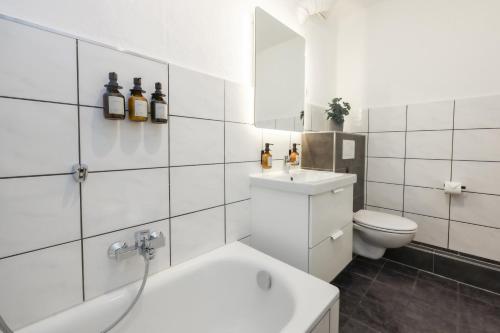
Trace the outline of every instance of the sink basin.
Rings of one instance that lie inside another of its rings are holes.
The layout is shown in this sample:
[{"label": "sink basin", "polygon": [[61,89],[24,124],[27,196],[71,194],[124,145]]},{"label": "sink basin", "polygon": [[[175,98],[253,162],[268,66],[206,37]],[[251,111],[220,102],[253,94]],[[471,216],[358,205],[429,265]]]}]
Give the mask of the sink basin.
[{"label": "sink basin", "polygon": [[298,169],[296,170],[290,170],[290,172],[280,171],[267,172],[250,175],[250,184],[253,186],[269,188],[271,189],[313,195],[333,190],[337,188],[352,184],[356,182],[356,174],[333,173],[333,172]]}]

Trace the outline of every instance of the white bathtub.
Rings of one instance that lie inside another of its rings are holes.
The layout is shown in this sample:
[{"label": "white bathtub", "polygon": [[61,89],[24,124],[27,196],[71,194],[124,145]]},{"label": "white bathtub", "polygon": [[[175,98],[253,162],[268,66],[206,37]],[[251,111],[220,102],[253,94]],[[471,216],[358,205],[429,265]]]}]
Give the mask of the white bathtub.
[{"label": "white bathtub", "polygon": [[[330,333],[337,332],[338,322],[338,289],[307,274],[240,243],[233,243],[194,259],[151,276],[148,281],[143,296],[129,316],[112,332],[129,333],[257,333],[298,332]],[[134,283],[123,288],[104,295],[15,332],[18,333],[97,333],[108,325],[123,312],[137,291],[139,283]],[[272,276],[272,287],[268,290],[261,289],[256,282],[257,272],[266,270]]]}]

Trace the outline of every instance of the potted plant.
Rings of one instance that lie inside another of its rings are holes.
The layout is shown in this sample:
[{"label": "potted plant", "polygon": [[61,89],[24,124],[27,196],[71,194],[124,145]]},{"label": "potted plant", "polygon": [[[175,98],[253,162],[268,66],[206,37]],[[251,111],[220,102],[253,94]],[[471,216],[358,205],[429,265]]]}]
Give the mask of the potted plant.
[{"label": "potted plant", "polygon": [[342,102],[342,98],[333,98],[332,102],[329,104],[329,108],[324,111],[327,115],[327,120],[331,120],[329,123],[329,129],[333,131],[343,131],[344,117],[349,114],[351,107],[348,102]]}]

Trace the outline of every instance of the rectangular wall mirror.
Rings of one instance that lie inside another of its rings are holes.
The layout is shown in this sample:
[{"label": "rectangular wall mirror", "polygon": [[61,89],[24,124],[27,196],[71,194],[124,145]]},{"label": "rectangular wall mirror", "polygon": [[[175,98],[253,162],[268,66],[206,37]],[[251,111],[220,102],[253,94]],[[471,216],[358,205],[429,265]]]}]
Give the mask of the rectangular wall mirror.
[{"label": "rectangular wall mirror", "polygon": [[303,115],[305,95],[305,39],[301,36],[257,6],[255,10],[255,120],[256,127],[296,131],[303,131]]}]

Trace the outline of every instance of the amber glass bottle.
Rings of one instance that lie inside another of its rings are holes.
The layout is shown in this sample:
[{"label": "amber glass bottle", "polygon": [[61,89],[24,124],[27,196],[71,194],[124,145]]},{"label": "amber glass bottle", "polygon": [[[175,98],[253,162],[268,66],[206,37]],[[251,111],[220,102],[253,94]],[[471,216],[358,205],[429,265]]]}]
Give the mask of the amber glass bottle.
[{"label": "amber glass bottle", "polygon": [[168,123],[168,105],[164,98],[165,95],[161,92],[162,87],[160,81],[155,84],[155,91],[152,95],[151,100],[151,121],[154,123]]},{"label": "amber glass bottle", "polygon": [[108,89],[103,96],[103,103],[104,117],[107,119],[120,120],[125,118],[125,98],[118,90],[123,88],[117,84],[117,74],[114,72],[109,72],[109,83],[104,86]]},{"label": "amber glass bottle", "polygon": [[148,102],[146,98],[141,94],[145,92],[141,86],[141,78],[134,78],[134,86],[131,90],[131,95],[128,100],[129,116],[129,120],[140,122],[147,121],[148,117]]},{"label": "amber glass bottle", "polygon": [[292,149],[289,153],[289,160],[292,165],[296,165],[300,164],[300,159],[299,154],[297,150],[297,146],[301,144],[294,143],[291,145],[293,145]]},{"label": "amber glass bottle", "polygon": [[271,169],[272,167],[272,155],[270,151],[270,147],[269,146],[274,144],[266,143],[265,144],[265,150],[261,151],[261,165],[263,169]]}]

